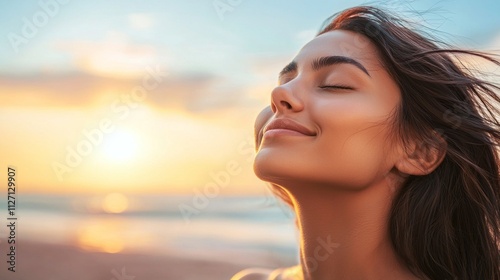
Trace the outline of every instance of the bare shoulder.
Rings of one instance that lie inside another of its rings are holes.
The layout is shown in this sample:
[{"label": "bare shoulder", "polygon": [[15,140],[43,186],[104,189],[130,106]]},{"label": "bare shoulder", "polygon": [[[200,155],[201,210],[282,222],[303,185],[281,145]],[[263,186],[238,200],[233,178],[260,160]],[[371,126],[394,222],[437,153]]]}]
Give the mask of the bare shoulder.
[{"label": "bare shoulder", "polygon": [[300,266],[294,266],[292,267],[275,269],[253,268],[243,270],[238,273],[231,278],[231,280],[293,280],[298,279],[296,280],[302,279],[300,272]]},{"label": "bare shoulder", "polygon": [[272,269],[254,268],[248,268],[250,269],[245,269],[239,272],[232,277],[231,280],[268,280],[269,277],[273,271]]}]

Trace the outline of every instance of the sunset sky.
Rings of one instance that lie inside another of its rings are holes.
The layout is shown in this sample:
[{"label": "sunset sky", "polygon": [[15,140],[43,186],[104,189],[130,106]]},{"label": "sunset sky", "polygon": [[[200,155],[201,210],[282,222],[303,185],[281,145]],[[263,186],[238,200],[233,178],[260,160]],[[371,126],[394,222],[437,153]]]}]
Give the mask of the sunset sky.
[{"label": "sunset sky", "polygon": [[[276,82],[277,74],[315,34],[328,16],[350,6],[366,3],[362,1],[185,0],[181,1],[90,1],[70,0],[12,1],[2,0],[0,12],[0,134],[0,178],[4,179],[7,166],[16,166],[20,187],[24,192],[51,193],[105,193],[115,191],[135,193],[189,193],[210,183],[218,184],[223,194],[260,193],[264,185],[253,175],[253,120],[260,110],[269,103],[269,95]],[[427,12],[423,15],[429,27],[440,31],[439,35],[457,45],[488,50],[500,50],[500,1],[429,1],[387,1],[386,5],[397,11],[413,9]],[[413,14],[412,19],[422,21],[419,16]]]}]

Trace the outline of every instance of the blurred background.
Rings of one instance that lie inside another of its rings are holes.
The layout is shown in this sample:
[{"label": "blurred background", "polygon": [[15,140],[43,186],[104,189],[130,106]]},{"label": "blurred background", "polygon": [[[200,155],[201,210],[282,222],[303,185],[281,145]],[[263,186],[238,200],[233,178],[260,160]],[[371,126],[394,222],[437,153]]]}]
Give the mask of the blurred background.
[{"label": "blurred background", "polygon": [[[347,7],[368,3],[361,1],[208,0],[160,1],[90,1],[70,0],[2,1],[0,16],[0,279],[137,279],[228,279],[242,268],[291,266],[297,263],[297,237],[293,214],[253,175],[252,162],[254,156],[253,121],[259,111],[269,103],[269,96],[277,80],[277,74],[316,33],[326,18]],[[371,2],[396,12],[405,12],[408,18],[434,29],[437,35],[457,46],[492,51],[500,49],[500,1],[423,0]],[[9,271],[10,236],[9,218],[15,218],[16,273]],[[8,167],[15,169],[15,213],[8,212]]]}]

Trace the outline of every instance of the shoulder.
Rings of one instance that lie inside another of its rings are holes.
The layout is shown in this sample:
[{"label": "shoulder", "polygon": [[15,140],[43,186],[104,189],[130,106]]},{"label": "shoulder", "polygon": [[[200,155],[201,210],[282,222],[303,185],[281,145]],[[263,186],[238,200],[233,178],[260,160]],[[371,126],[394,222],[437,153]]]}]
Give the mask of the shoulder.
[{"label": "shoulder", "polygon": [[246,269],[239,272],[232,277],[231,280],[275,280],[284,279],[282,280],[289,279],[301,279],[300,274],[300,266],[292,266],[294,267],[274,269],[254,268]]},{"label": "shoulder", "polygon": [[273,271],[272,269],[254,268],[248,268],[250,269],[245,269],[239,272],[232,277],[231,280],[266,280],[270,277],[269,276]]}]

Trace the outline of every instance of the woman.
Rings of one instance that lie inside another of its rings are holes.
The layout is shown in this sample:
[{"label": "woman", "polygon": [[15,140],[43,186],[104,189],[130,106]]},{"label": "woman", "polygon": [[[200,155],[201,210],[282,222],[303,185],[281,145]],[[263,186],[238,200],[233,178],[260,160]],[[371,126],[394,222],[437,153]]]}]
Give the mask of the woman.
[{"label": "woman", "polygon": [[281,71],[278,86],[271,92],[271,105],[260,114],[256,122],[258,150],[253,168],[258,177],[272,184],[273,190],[295,210],[301,238],[299,266],[272,271],[260,270],[247,270],[235,275],[232,279],[399,279],[500,279],[499,228],[499,162],[497,148],[500,137],[497,106],[500,100],[495,92],[500,88],[479,78],[461,62],[459,55],[485,59],[497,65],[498,61],[483,53],[447,48],[417,33],[404,21],[373,7],[355,7],[335,15],[313,40],[304,46],[292,62]]}]

